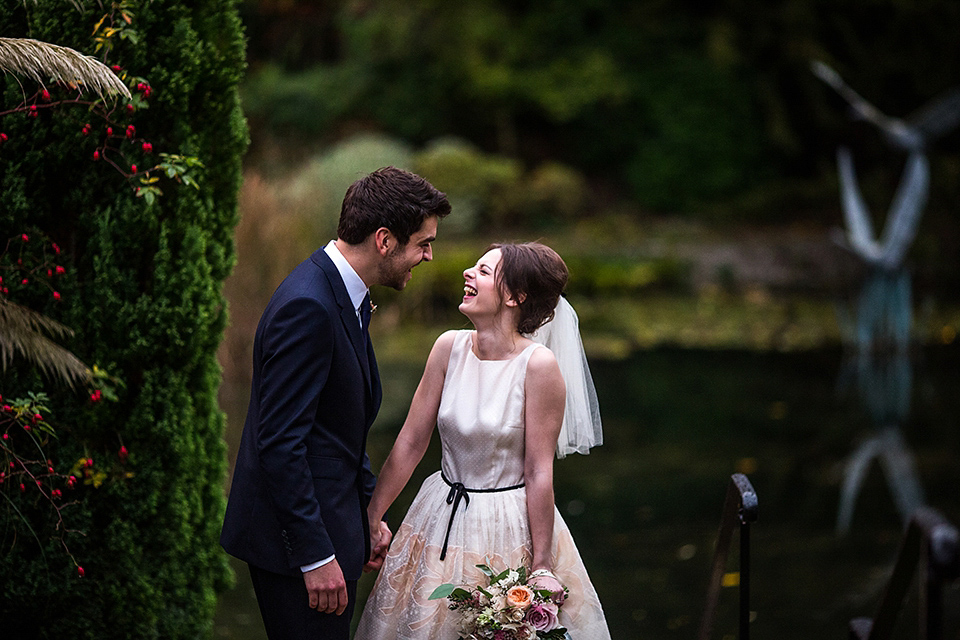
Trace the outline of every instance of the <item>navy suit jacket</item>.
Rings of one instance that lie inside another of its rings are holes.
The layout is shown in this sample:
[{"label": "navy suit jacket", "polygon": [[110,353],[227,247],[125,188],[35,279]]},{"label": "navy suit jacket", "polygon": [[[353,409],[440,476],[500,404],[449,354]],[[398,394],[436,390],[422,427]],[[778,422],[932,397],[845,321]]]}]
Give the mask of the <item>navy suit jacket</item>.
[{"label": "navy suit jacket", "polygon": [[221,534],[221,545],[230,554],[262,569],[285,575],[300,575],[300,568],[335,554],[346,580],[358,579],[370,552],[366,511],[375,481],[365,449],[367,433],[379,409],[382,393],[370,338],[365,338],[343,281],[332,261],[321,248],[292,271],[274,293],[260,320],[254,343],[252,390]]}]

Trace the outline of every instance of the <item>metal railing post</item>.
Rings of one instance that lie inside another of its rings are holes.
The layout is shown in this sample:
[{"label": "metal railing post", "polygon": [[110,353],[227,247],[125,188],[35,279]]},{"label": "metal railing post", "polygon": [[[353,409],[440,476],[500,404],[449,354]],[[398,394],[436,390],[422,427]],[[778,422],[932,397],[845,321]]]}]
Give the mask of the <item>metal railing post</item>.
[{"label": "metal railing post", "polygon": [[927,640],[941,640],[943,631],[943,616],[942,587],[944,582],[960,578],[960,537],[956,528],[934,509],[927,507],[922,507],[913,514],[904,535],[893,571],[887,584],[877,612],[873,618],[855,618],[849,622],[849,639],[854,640],[889,640],[892,636],[895,624],[915,573],[919,568],[919,632],[917,637]]},{"label": "metal railing post", "polygon": [[704,613],[698,635],[698,640],[708,640],[712,630],[726,563],[734,529],[738,529],[740,537],[739,608],[739,640],[749,640],[750,598],[750,538],[749,533],[750,523],[757,519],[757,496],[751,484],[745,475],[738,473],[732,475],[728,488],[721,518]]}]

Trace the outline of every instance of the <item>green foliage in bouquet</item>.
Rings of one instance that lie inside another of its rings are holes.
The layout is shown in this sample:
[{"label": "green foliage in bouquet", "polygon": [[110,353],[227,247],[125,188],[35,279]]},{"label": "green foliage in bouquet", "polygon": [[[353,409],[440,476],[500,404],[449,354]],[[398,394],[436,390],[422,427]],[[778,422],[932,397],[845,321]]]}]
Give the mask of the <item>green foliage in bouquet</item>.
[{"label": "green foliage in bouquet", "polygon": [[[54,291],[9,291],[10,299],[73,330],[62,345],[84,362],[97,363],[86,392],[65,388],[42,376],[33,363],[15,357],[0,378],[0,393],[9,398],[25,398],[42,388],[46,394],[44,419],[57,428],[43,444],[52,479],[75,476],[72,487],[61,487],[64,524],[56,521],[38,485],[11,493],[16,509],[0,503],[0,584],[0,627],[8,638],[195,638],[209,636],[217,593],[229,584],[230,572],[218,543],[226,465],[222,432],[225,418],[215,403],[220,374],[215,355],[227,318],[221,285],[234,263],[233,240],[241,157],[248,140],[237,89],[244,67],[244,44],[235,0],[153,1],[28,0],[0,6],[0,34],[58,44],[99,58],[133,89],[133,97],[83,106],[76,100],[81,89],[46,79],[40,89],[32,78],[0,76],[0,250],[10,237],[43,236],[53,242],[66,273]],[[26,443],[20,422],[11,421],[10,433]]]}]

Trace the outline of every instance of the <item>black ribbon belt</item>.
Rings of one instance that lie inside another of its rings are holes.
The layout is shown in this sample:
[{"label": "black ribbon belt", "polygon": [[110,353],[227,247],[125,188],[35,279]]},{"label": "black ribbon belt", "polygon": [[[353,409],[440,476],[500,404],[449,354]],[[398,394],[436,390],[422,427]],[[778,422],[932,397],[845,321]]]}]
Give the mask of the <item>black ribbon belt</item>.
[{"label": "black ribbon belt", "polygon": [[439,560],[443,561],[446,555],[449,537],[456,512],[461,501],[464,501],[465,508],[469,505],[469,493],[492,493],[510,491],[525,487],[524,483],[519,484],[507,487],[484,489],[476,489],[466,488],[461,482],[454,483],[448,480],[441,469],[441,477],[446,484],[451,487],[446,500],[447,504],[453,505],[447,527],[444,541]]}]

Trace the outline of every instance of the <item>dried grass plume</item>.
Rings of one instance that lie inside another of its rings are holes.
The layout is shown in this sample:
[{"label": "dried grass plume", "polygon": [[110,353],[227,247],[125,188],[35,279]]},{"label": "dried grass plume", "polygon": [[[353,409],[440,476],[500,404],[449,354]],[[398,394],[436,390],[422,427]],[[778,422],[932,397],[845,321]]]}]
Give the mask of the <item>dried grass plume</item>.
[{"label": "dried grass plume", "polygon": [[99,97],[120,94],[128,98],[132,97],[130,91],[110,68],[92,56],[88,56],[69,48],[31,39],[0,37],[0,68],[3,72],[27,76],[42,84],[47,78],[52,78],[69,86],[88,89],[97,93]]},{"label": "dried grass plume", "polygon": [[6,371],[8,365],[14,356],[18,354],[37,365],[46,375],[58,378],[72,387],[88,382],[90,377],[89,368],[68,350],[58,345],[48,338],[45,333],[60,338],[72,336],[74,331],[43,315],[4,299],[0,297],[0,325],[3,329],[0,333],[0,370]]}]

